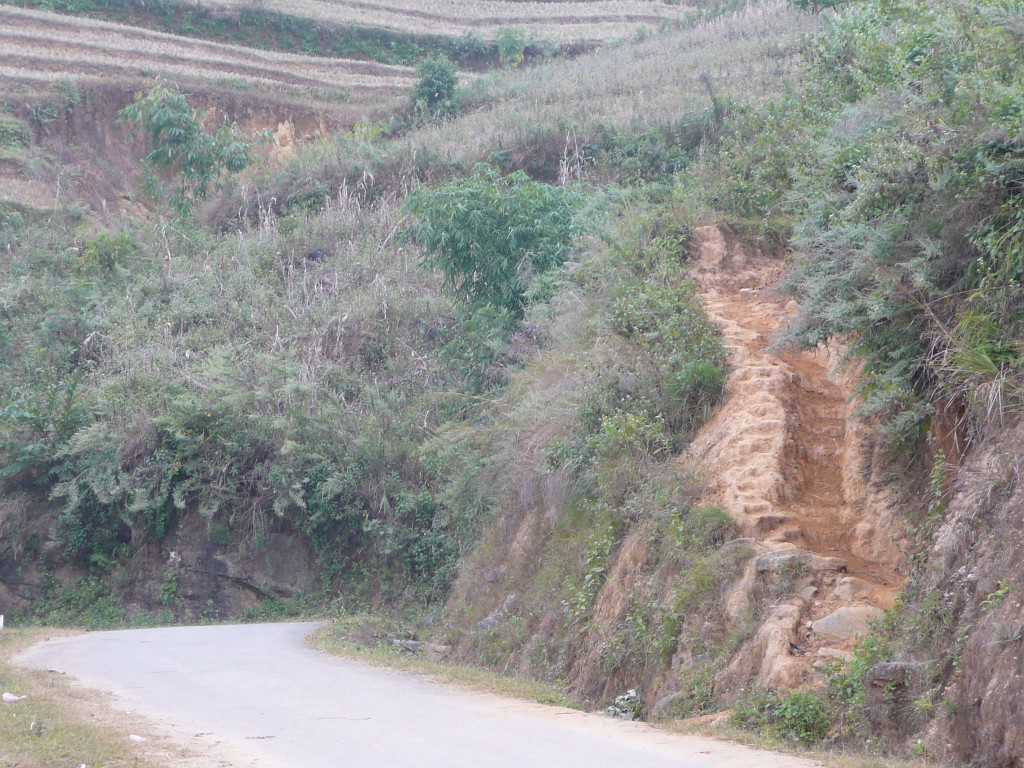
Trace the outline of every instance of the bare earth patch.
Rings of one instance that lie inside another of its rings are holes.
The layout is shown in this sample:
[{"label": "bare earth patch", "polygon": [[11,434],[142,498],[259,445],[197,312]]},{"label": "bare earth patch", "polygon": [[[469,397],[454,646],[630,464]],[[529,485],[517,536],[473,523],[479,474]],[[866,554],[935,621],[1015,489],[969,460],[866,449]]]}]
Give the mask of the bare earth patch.
[{"label": "bare earth patch", "polygon": [[899,532],[884,489],[872,481],[871,440],[851,421],[853,376],[836,373],[836,355],[828,350],[797,352],[770,349],[774,337],[795,307],[774,289],[780,282],[782,263],[728,242],[719,227],[700,228],[700,252],[693,272],[709,315],[720,325],[731,356],[727,402],[695,439],[690,455],[705,465],[711,488],[705,501],[722,505],[736,522],[744,542],[754,553],[739,584],[728,595],[727,610],[737,618],[771,587],[778,593],[755,635],[737,655],[715,687],[725,694],[753,677],[762,685],[789,689],[812,681],[815,662],[847,658],[857,638],[867,633],[870,621],[892,606],[900,585],[901,552],[891,535]]}]

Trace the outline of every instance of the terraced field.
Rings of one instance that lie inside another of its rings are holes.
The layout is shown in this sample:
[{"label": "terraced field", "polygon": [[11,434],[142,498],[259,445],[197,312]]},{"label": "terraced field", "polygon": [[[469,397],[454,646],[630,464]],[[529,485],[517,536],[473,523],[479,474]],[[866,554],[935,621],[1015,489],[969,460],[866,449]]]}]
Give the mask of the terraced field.
[{"label": "terraced field", "polygon": [[192,39],[116,24],[0,5],[0,79],[33,84],[45,84],[61,80],[79,83],[120,81],[129,82],[159,76],[185,85],[257,90],[261,95],[285,101],[340,103],[368,108],[407,96],[415,80],[409,68],[350,60],[329,59],[264,51]]},{"label": "terraced field", "polygon": [[756,104],[778,93],[786,81],[797,76],[804,36],[812,30],[813,21],[809,15],[796,13],[785,0],[768,0],[750,5],[744,12],[626,46],[608,46],[581,58],[556,61],[539,68],[526,68],[494,78],[482,78],[473,85],[486,105],[450,124],[426,126],[413,139],[438,154],[467,162],[481,160],[504,147],[531,148],[544,133],[567,135],[567,129],[586,141],[601,127],[636,133],[675,121],[693,119],[712,107],[711,95]]},{"label": "terraced field", "polygon": [[97,210],[134,209],[132,190],[138,186],[141,146],[129,139],[123,126],[117,126],[117,113],[148,80],[161,78],[183,90],[217,122],[223,117],[236,122],[246,131],[271,131],[276,143],[265,152],[285,159],[296,145],[343,130],[407,101],[416,79],[410,68],[354,60],[332,59],[265,51],[172,35],[118,24],[0,5],[0,94],[7,104],[1,117],[14,131],[0,147],[0,205],[14,205],[25,210],[48,211],[69,200],[82,202]]},{"label": "terraced field", "polygon": [[[255,8],[327,23],[386,29],[394,32],[462,37],[468,31],[489,39],[502,27],[519,27],[536,38],[561,43],[592,43],[629,37],[640,27],[651,31],[665,25],[684,21],[693,14],[695,4],[667,4],[661,0],[597,0],[569,2],[517,2],[508,0],[352,0],[256,0]],[[225,9],[240,11],[254,8],[254,0],[210,0],[204,4],[212,10]]]}]

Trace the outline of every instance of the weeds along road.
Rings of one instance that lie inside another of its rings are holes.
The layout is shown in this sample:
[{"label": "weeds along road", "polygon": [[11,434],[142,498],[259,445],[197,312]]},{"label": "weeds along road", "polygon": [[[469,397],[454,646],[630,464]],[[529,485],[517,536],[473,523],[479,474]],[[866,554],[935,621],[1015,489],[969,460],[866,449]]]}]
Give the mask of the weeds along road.
[{"label": "weeds along road", "polygon": [[337,768],[366,765],[387,768],[527,768],[538,765],[565,768],[669,768],[809,768],[811,761],[757,751],[709,739],[669,734],[640,724],[497,697],[432,682],[422,676],[379,668],[323,655],[305,647],[304,640],[314,623],[181,627],[94,633],[44,642],[26,651],[17,663],[71,675],[86,686],[115,694],[118,706],[146,716],[150,742],[172,741],[194,755],[174,765],[280,768]]}]

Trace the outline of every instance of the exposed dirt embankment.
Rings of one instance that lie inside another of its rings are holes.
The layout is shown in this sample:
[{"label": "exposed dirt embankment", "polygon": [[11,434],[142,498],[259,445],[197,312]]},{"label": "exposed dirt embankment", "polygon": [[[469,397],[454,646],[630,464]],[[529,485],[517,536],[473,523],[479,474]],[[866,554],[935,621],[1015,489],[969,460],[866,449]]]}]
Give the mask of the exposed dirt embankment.
[{"label": "exposed dirt embankment", "polygon": [[726,700],[752,677],[763,685],[788,689],[811,681],[814,661],[846,657],[857,637],[866,633],[869,622],[893,604],[901,581],[900,531],[890,494],[874,479],[874,448],[867,431],[850,420],[853,376],[836,373],[836,355],[829,351],[787,352],[771,349],[772,337],[783,327],[794,306],[774,289],[780,281],[782,264],[731,243],[717,226],[699,229],[699,255],[693,270],[708,313],[720,326],[731,355],[727,402],[696,438],[690,453],[702,466],[711,488],[705,501],[721,504],[732,517],[753,553],[742,578],[729,592],[725,608],[734,619],[757,608],[758,591],[769,582],[784,582],[776,604],[768,606],[759,628],[716,682],[716,695]]},{"label": "exposed dirt embankment", "polygon": [[[212,542],[207,520],[198,513],[181,515],[161,542],[139,547],[111,583],[113,597],[131,619],[140,614],[167,611],[186,621],[229,619],[269,598],[289,598],[309,589],[315,578],[315,563],[306,545],[283,520],[266,533],[265,542],[257,551],[238,542]],[[58,539],[59,513],[51,503],[35,501],[25,494],[15,493],[0,497],[0,615],[26,610],[41,602],[53,609],[54,588],[76,590],[91,573],[85,564],[68,563]]]},{"label": "exposed dirt embankment", "polygon": [[[554,479],[543,471],[544,440],[520,439],[512,467],[508,508],[463,570],[449,607],[469,633],[454,642],[460,658],[490,661],[521,672],[560,677],[581,697],[598,704],[630,688],[640,688],[657,716],[686,716],[721,709],[752,683],[785,690],[820,682],[815,665],[849,657],[857,638],[868,632],[869,622],[891,607],[905,578],[904,545],[897,499],[871,429],[851,417],[855,372],[838,372],[834,351],[796,352],[773,350],[772,340],[795,308],[778,291],[783,261],[747,251],[714,226],[698,230],[698,249],[690,269],[708,314],[721,328],[730,356],[726,401],[658,482],[682,495],[669,508],[644,501],[627,503],[605,559],[599,555],[602,532],[577,533],[594,524],[588,518],[567,524]],[[687,542],[696,520],[722,513],[732,519],[735,537],[708,537],[696,550]],[[587,584],[594,586],[592,604],[581,603]],[[586,561],[583,582],[571,570]],[[702,498],[686,497],[694,487],[704,487]],[[545,425],[537,425],[528,435],[544,435]]]},{"label": "exposed dirt embankment", "polygon": [[[143,139],[132,137],[127,126],[118,122],[118,112],[131,102],[139,86],[126,83],[89,87],[75,91],[75,101],[64,104],[50,93],[28,97],[16,111],[25,128],[27,144],[0,166],[0,199],[37,211],[47,211],[72,202],[86,205],[99,214],[124,212],[136,215],[144,214],[140,160],[147,151]],[[314,108],[231,91],[203,91],[189,94],[192,105],[206,112],[211,130],[225,121],[236,122],[248,134],[266,131],[273,140],[257,148],[260,153],[280,162],[289,159],[302,144],[325,137],[352,124],[359,116],[325,112]]]},{"label": "exposed dirt embankment", "polygon": [[997,768],[1018,768],[1024,764],[1024,518],[1024,451],[1024,424],[1018,417],[977,437],[972,450],[956,474],[948,495],[948,510],[925,552],[924,565],[914,577],[906,602],[920,628],[907,638],[906,665],[913,673],[907,677],[907,690],[897,690],[896,702],[909,699],[943,704],[934,708],[934,720],[924,724],[923,732],[909,736],[911,743],[923,736],[923,743],[933,756]]}]

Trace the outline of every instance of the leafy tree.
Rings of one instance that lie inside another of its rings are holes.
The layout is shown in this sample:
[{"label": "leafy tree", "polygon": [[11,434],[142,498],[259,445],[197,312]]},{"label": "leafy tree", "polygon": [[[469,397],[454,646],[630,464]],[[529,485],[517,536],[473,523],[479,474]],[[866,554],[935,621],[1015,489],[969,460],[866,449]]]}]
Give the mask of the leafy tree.
[{"label": "leafy tree", "polygon": [[187,212],[193,204],[219,188],[226,176],[244,170],[253,160],[252,145],[235,123],[225,123],[212,135],[201,128],[207,114],[191,106],[186,96],[177,90],[158,83],[145,92],[138,94],[132,104],[120,111],[117,121],[131,124],[133,134],[141,131],[148,135],[152,149],[142,161],[148,166],[180,172],[182,179],[169,200],[178,214]]},{"label": "leafy tree", "polygon": [[451,61],[443,57],[425,59],[420,62],[416,69],[419,80],[414,89],[413,98],[417,106],[422,105],[432,115],[436,116],[453,114],[458,111],[455,99],[458,81],[456,68]]},{"label": "leafy tree", "polygon": [[524,61],[527,42],[527,35],[523,29],[516,27],[501,27],[496,34],[496,40],[498,47],[499,60],[502,66],[515,69]]},{"label": "leafy tree", "polygon": [[441,270],[448,290],[464,305],[479,307],[489,305],[521,317],[525,308],[527,288],[532,278],[564,263],[569,253],[572,239],[578,230],[576,215],[579,198],[574,190],[533,181],[521,171],[503,177],[493,168],[479,165],[472,176],[434,190],[418,189],[407,200],[406,209],[415,219],[407,232],[428,251],[422,265]]}]

